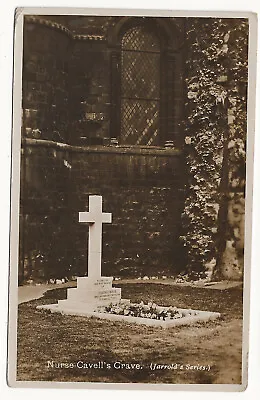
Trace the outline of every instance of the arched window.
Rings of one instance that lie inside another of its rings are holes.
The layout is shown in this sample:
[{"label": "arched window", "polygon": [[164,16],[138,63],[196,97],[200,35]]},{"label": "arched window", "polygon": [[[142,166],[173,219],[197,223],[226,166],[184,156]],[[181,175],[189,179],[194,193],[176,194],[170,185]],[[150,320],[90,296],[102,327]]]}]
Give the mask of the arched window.
[{"label": "arched window", "polygon": [[160,43],[159,38],[146,26],[140,25],[132,27],[125,32],[121,40],[121,76],[120,105],[121,109],[120,126],[120,143],[134,145],[158,145],[160,130],[160,66]]},{"label": "arched window", "polygon": [[110,138],[116,138],[118,143],[122,145],[157,146],[162,147],[170,143],[176,147],[182,144],[181,123],[183,116],[183,92],[184,60],[183,56],[184,42],[184,29],[181,24],[177,29],[175,22],[169,18],[141,17],[122,17],[110,32],[108,42],[110,47],[111,73],[110,122]]}]

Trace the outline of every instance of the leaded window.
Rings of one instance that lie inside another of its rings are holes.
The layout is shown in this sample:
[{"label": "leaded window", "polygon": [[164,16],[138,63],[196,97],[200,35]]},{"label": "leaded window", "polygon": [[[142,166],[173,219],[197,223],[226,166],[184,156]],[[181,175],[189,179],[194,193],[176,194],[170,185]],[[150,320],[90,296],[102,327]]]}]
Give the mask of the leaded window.
[{"label": "leaded window", "polygon": [[160,44],[159,40],[155,34],[148,30],[146,26],[134,26],[127,31],[123,36],[121,42],[121,143],[135,145],[158,145],[159,139],[159,126],[160,94]]}]

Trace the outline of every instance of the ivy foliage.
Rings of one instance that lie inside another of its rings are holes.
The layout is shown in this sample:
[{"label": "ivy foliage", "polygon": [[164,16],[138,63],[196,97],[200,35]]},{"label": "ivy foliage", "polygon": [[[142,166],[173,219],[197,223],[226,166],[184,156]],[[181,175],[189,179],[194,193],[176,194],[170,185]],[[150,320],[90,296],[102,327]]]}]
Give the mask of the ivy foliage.
[{"label": "ivy foliage", "polygon": [[218,238],[226,233],[219,231],[219,211],[224,198],[227,202],[230,187],[242,190],[244,184],[246,117],[247,63],[248,24],[246,19],[187,18],[187,47],[186,82],[187,92],[185,134],[185,147],[187,155],[188,180],[187,185],[188,190],[183,216],[184,235],[180,237],[187,250],[188,262],[188,270],[195,271],[212,272],[219,258]]}]

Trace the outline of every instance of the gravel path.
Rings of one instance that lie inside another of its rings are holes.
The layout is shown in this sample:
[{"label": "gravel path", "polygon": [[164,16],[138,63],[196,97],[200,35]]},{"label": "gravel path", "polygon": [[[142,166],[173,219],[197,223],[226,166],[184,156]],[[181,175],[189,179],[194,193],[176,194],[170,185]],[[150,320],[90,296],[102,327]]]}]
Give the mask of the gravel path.
[{"label": "gravel path", "polygon": [[65,287],[76,285],[76,282],[68,282],[64,284],[38,284],[34,285],[34,284],[19,286],[18,289],[18,304],[24,303],[33,300],[37,299],[42,297],[46,291],[55,289],[60,288],[67,288]]}]

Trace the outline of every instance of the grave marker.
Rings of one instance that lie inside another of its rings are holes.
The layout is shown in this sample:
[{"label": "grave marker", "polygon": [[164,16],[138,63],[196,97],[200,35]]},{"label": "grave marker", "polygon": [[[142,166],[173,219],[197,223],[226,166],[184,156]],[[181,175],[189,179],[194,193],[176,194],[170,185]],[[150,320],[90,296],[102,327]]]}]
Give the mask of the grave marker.
[{"label": "grave marker", "polygon": [[[67,313],[88,312],[92,312],[103,309],[106,306],[120,302],[121,298],[121,288],[112,288],[113,277],[101,277],[102,245],[102,227],[103,223],[112,223],[112,214],[102,212],[102,196],[93,196],[89,196],[89,211],[85,212],[79,212],[79,222],[89,224],[88,257],[88,277],[77,277],[77,288],[69,288],[67,291],[67,300],[59,300],[56,306],[56,311]],[[38,308],[49,308],[47,307],[41,306]]]},{"label": "grave marker", "polygon": [[102,241],[102,223],[112,223],[112,213],[102,213],[102,196],[89,196],[89,212],[79,212],[79,223],[89,223],[89,230],[88,253],[88,278],[101,278]]},{"label": "grave marker", "polygon": [[[89,196],[89,212],[79,212],[79,223],[89,223],[88,261],[88,277],[77,277],[77,288],[68,288],[67,295],[67,299],[58,301],[58,304],[52,304],[37,306],[38,309],[47,309],[53,312],[63,313],[68,315],[95,316],[102,319],[106,319],[114,321],[126,321],[130,323],[144,324],[150,326],[159,326],[165,328],[179,325],[195,323],[199,321],[205,321],[218,318],[221,314],[204,311],[197,311],[195,316],[187,317],[167,321],[148,318],[142,318],[133,316],[109,314],[105,312],[107,306],[125,303],[130,305],[130,300],[121,300],[121,289],[112,287],[113,277],[101,277],[102,246],[102,227],[103,223],[112,223],[112,213],[102,213],[102,196]],[[166,307],[159,307],[163,309]]]}]

